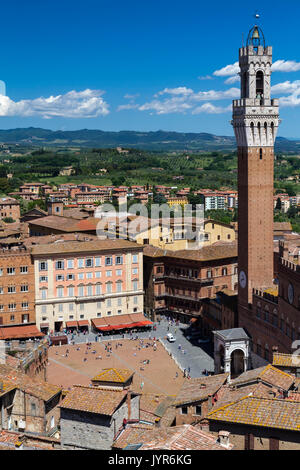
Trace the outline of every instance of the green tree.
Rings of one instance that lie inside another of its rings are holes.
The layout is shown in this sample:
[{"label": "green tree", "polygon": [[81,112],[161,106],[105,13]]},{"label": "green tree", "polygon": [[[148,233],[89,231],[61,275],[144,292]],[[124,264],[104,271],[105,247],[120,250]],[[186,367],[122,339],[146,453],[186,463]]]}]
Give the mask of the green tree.
[{"label": "green tree", "polygon": [[282,203],[280,198],[278,196],[276,203],[275,210],[281,211],[282,207]]}]

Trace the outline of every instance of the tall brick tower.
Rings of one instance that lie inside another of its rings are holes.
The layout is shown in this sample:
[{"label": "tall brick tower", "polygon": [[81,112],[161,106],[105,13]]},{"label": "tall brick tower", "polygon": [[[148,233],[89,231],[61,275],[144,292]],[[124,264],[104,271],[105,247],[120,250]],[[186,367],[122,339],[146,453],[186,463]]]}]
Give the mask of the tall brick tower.
[{"label": "tall brick tower", "polygon": [[238,227],[239,309],[247,308],[252,299],[252,289],[271,287],[273,279],[273,180],[274,158],[274,144],[279,122],[278,99],[270,99],[271,83],[272,47],[266,46],[263,33],[258,26],[254,26],[249,33],[246,46],[239,49],[239,60],[241,83],[241,99],[233,101],[233,125],[238,148]]}]

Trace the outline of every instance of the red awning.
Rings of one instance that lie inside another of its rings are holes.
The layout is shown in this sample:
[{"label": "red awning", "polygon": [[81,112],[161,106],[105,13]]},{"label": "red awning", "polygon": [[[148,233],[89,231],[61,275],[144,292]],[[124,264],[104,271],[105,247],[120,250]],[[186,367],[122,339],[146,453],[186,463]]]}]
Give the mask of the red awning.
[{"label": "red awning", "polygon": [[0,328],[0,340],[31,338],[40,338],[45,336],[44,334],[39,331],[35,325],[21,325],[23,326],[8,327],[4,327]]},{"label": "red awning", "polygon": [[96,328],[99,330],[102,331],[110,331],[114,328],[110,326],[101,326]]},{"label": "red awning", "polygon": [[41,323],[40,326],[40,328],[48,328],[49,327],[49,323]]},{"label": "red awning", "polygon": [[94,326],[94,327],[100,329],[98,328],[106,327],[107,325],[107,323],[104,318],[96,318],[91,320]]},{"label": "red awning", "polygon": [[151,326],[153,323],[151,321],[145,320],[145,321],[139,322],[135,325],[137,326]]},{"label": "red awning", "polygon": [[[133,314],[119,315],[111,316],[99,319],[93,319],[92,322],[95,328],[101,331],[107,331],[127,329],[132,328],[146,326],[151,326],[153,323],[149,320],[147,320],[143,314],[139,313],[137,314]],[[124,323],[121,323],[123,319]]]},{"label": "red awning", "polygon": [[78,325],[81,326],[89,326],[89,324],[88,320],[80,320],[79,322],[78,320]]},{"label": "red awning", "polygon": [[77,328],[78,326],[78,322],[76,321],[69,321],[71,322],[66,322],[66,327],[68,328],[73,327]]}]

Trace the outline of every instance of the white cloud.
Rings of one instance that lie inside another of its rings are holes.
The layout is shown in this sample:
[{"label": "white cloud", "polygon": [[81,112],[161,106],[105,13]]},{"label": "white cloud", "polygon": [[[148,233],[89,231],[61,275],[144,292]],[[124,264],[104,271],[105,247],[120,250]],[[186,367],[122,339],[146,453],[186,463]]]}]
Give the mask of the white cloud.
[{"label": "white cloud", "polygon": [[125,94],[124,97],[126,99],[133,100],[140,96],[140,94],[138,93],[134,94]]},{"label": "white cloud", "polygon": [[295,61],[288,61],[282,60],[278,60],[274,62],[272,66],[272,71],[289,72],[299,71],[300,69],[300,63]]},{"label": "white cloud", "polygon": [[[240,70],[239,67],[239,63],[235,62],[234,64],[230,64],[220,69],[213,72],[213,75],[219,77],[224,77],[229,76],[225,81],[226,84],[232,84],[238,82],[240,79],[238,74]],[[278,60],[273,63],[272,68],[272,72],[294,72],[300,70],[300,62],[289,60]]]},{"label": "white cloud", "polygon": [[238,62],[233,63],[235,64],[231,64],[224,67],[220,69],[213,72],[213,75],[222,77],[226,76],[230,76],[235,75],[240,71]]},{"label": "white cloud", "polygon": [[[189,111],[193,114],[203,113],[216,114],[227,112],[231,106],[227,107],[219,107],[211,104],[210,101],[222,100],[226,100],[239,97],[240,91],[238,88],[230,88],[226,90],[212,90],[195,92],[191,89],[184,87],[172,88],[174,89],[167,88],[153,96],[156,99],[139,106],[137,110],[144,111],[149,111],[157,114],[180,113],[186,113]],[[169,94],[172,96],[159,99],[160,96],[165,94]],[[207,101],[200,106],[197,106],[200,101]],[[128,108],[120,107],[117,109],[130,109]]]},{"label": "white cloud", "polygon": [[[273,63],[272,67],[272,71],[275,72],[290,72],[299,71],[300,69],[300,63],[295,61],[289,60],[278,60]],[[239,68],[239,64],[240,63],[236,62],[234,64],[230,64],[220,69],[213,72],[213,75],[221,77],[230,76],[232,76],[238,74],[240,70]]]},{"label": "white cloud", "polygon": [[295,107],[300,105],[300,96],[299,98],[300,92],[300,87],[296,92],[288,96],[279,98],[279,100],[280,106],[285,107]]},{"label": "white cloud", "polygon": [[234,75],[236,76],[232,76],[225,80],[225,84],[232,84],[240,81],[240,76],[238,75]]},{"label": "white cloud", "polygon": [[176,95],[189,95],[194,93],[192,89],[185,87],[178,87],[176,88],[166,88],[155,95],[153,96],[157,97],[165,94]]},{"label": "white cloud", "polygon": [[293,81],[287,81],[277,84],[272,87],[272,93],[286,94],[289,96],[283,96],[279,98],[279,102],[281,107],[295,107],[300,105],[300,80]]},{"label": "white cloud", "polygon": [[292,82],[290,81],[286,81],[272,86],[272,93],[279,93],[281,94],[292,93],[299,89],[300,87],[300,80],[296,80]]},{"label": "white cloud", "polygon": [[207,102],[209,103],[205,103],[202,105],[193,109],[192,114],[198,114],[202,113],[213,114],[219,114],[227,112],[230,112],[232,109],[232,105],[230,104],[229,106],[225,107],[220,107],[216,106],[211,103]]},{"label": "white cloud", "polygon": [[211,80],[215,78],[209,75],[204,75],[206,76],[199,76],[198,79],[201,80]]},{"label": "white cloud", "polygon": [[240,94],[240,90],[237,88],[230,88],[230,89],[218,91],[214,90],[205,91],[201,91],[197,93],[194,93],[190,98],[194,100],[194,101],[211,100],[220,100],[227,99],[238,98]]},{"label": "white cloud", "polygon": [[141,111],[153,111],[157,114],[180,113],[184,113],[189,110],[194,106],[185,101],[184,97],[173,97],[173,98],[162,100],[164,101],[157,100],[153,100],[150,102],[146,103],[138,108]]},{"label": "white cloud", "polygon": [[118,106],[117,111],[127,110],[134,109],[138,108],[139,106],[138,104],[132,103],[127,103],[129,104],[120,105]]},{"label": "white cloud", "polygon": [[49,119],[55,117],[80,118],[88,118],[109,115],[109,105],[103,100],[102,96],[104,92],[100,90],[93,90],[88,89],[78,92],[73,90],[63,95],[51,96],[47,98],[42,97],[31,100],[23,100],[15,102],[6,96],[0,95],[0,116],[40,116]]}]

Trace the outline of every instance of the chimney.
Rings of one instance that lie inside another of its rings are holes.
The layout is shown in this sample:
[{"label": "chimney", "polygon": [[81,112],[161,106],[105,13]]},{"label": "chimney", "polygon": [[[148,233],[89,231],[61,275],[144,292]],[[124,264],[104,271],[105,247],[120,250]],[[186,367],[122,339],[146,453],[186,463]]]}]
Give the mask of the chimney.
[{"label": "chimney", "polygon": [[226,431],[222,430],[224,431],[219,431],[218,436],[218,440],[221,446],[225,448],[229,448],[230,446],[229,438],[230,434],[230,432]]}]

